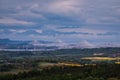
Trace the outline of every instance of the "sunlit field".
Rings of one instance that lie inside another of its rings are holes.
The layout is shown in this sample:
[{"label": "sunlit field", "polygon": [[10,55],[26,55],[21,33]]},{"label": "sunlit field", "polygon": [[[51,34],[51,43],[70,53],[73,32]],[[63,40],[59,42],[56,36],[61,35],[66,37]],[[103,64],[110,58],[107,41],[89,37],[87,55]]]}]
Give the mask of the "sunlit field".
[{"label": "sunlit field", "polygon": [[100,61],[109,61],[116,60],[120,60],[120,57],[114,57],[116,58],[108,57],[85,57],[80,59],[87,60]]}]

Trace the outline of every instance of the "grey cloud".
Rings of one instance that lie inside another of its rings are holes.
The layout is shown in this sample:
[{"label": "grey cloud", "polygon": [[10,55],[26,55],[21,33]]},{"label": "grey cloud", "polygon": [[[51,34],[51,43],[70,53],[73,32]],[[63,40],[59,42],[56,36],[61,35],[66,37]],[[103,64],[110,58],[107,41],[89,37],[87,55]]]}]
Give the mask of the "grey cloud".
[{"label": "grey cloud", "polygon": [[[0,29],[5,29],[7,32],[7,29],[17,29],[19,30],[26,29],[28,30],[28,34],[27,32],[23,32],[25,33],[20,35],[22,35],[26,34],[26,36],[29,35],[33,35],[31,34],[37,35],[34,39],[40,38],[39,35],[45,36],[44,35],[54,36],[59,35],[61,39],[65,39],[69,38],[70,39],[75,37],[77,39],[75,40],[84,39],[97,39],[97,40],[102,38],[102,40],[104,39],[109,40],[107,39],[115,40],[116,36],[119,37],[120,35],[118,32],[120,31],[120,4],[120,0],[11,0],[0,0]],[[1,37],[3,37],[5,36],[13,38],[17,38],[19,37],[12,35],[14,34],[8,33],[7,34]],[[52,25],[48,28],[43,25]],[[40,30],[38,31],[34,31],[37,29],[41,29]],[[3,32],[1,30],[1,33],[6,33],[3,31]],[[56,27],[52,26],[55,25],[56,25]],[[43,32],[41,31],[39,31],[41,30],[43,30]],[[82,30],[80,29],[85,28]],[[6,35],[8,34],[11,36]],[[49,38],[52,39],[53,37]],[[29,39],[31,38],[29,37],[28,37]],[[48,36],[47,39],[49,39]],[[33,24],[35,25],[30,25]],[[75,28],[77,29],[72,29]],[[108,31],[103,31],[106,30]],[[94,36],[92,35],[95,34]]]}]

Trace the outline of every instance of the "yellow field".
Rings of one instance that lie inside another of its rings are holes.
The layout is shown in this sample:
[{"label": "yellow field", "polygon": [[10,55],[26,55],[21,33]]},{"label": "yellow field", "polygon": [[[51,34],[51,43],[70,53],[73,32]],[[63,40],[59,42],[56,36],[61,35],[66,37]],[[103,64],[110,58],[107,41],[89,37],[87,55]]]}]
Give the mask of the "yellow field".
[{"label": "yellow field", "polygon": [[84,64],[84,66],[96,66],[96,64]]},{"label": "yellow field", "polygon": [[72,66],[75,67],[73,66],[79,67],[83,66],[83,65],[75,63],[58,63],[58,65],[65,66]]},{"label": "yellow field", "polygon": [[69,66],[76,67],[74,66],[79,67],[83,66],[83,65],[75,63],[70,63],[62,62],[56,63],[52,63],[42,62],[44,63],[40,63],[39,66],[40,67],[47,67],[60,66]]},{"label": "yellow field", "polygon": [[115,62],[115,64],[120,64],[120,62]]},{"label": "yellow field", "polygon": [[86,58],[82,58],[80,59],[87,60],[92,60],[101,61],[114,60],[120,60],[120,58],[115,57],[117,58],[107,57],[84,57]]},{"label": "yellow field", "polygon": [[40,64],[39,62],[39,67],[51,67],[57,65],[55,63],[45,62],[41,62]]}]

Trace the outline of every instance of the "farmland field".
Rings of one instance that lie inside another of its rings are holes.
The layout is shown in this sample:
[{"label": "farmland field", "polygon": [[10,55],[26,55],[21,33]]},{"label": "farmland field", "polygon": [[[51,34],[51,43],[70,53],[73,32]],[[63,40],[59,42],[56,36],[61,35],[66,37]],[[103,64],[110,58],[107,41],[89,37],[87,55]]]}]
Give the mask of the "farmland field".
[{"label": "farmland field", "polygon": [[[101,48],[97,49],[67,49],[51,51],[18,51],[0,51],[0,80],[49,80],[47,79],[52,80],[120,80],[120,64],[119,62],[120,58],[118,54],[120,49],[118,48]],[[105,53],[102,55],[93,55],[97,53]],[[112,56],[115,55],[117,56]]]}]

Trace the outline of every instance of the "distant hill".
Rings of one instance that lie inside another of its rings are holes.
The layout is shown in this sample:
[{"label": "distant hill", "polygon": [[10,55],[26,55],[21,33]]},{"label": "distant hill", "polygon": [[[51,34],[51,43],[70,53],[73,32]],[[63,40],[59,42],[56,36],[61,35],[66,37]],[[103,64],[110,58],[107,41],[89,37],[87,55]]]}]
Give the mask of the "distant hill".
[{"label": "distant hill", "polygon": [[63,49],[78,48],[93,48],[108,47],[119,47],[113,44],[108,43],[110,44],[109,45],[107,44],[97,45],[92,43],[85,40],[86,41],[80,41],[79,43],[75,44],[70,44],[69,42],[69,44],[63,41],[59,41],[61,40],[53,42],[49,41],[40,40],[26,41],[11,40],[9,39],[0,39],[0,49],[43,49],[41,50],[46,49],[44,50],[49,49]]},{"label": "distant hill", "polygon": [[57,48],[54,46],[45,46],[54,42],[44,41],[40,40],[36,41],[37,40],[31,41],[21,41],[6,39],[0,39],[0,49],[27,49],[25,48],[32,49],[36,48],[39,49],[45,49],[49,48],[47,49],[53,48]]}]

